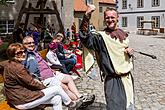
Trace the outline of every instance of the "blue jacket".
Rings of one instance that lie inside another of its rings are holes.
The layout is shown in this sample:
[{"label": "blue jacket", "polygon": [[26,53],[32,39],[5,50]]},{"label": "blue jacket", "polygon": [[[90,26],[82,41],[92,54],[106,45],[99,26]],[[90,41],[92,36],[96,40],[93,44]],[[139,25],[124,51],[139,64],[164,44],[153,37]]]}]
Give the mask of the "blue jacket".
[{"label": "blue jacket", "polygon": [[35,78],[40,80],[40,76],[41,78],[40,73],[40,72],[38,64],[38,62],[35,57],[35,53],[33,52],[26,51],[26,60],[22,62],[22,63],[28,71],[29,71],[31,75],[35,77]]}]

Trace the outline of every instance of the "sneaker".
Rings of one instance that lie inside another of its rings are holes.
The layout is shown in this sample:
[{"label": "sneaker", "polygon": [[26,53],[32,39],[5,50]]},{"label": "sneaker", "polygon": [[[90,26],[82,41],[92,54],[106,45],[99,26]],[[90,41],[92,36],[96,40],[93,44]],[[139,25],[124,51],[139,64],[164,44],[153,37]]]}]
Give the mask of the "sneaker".
[{"label": "sneaker", "polygon": [[85,108],[90,105],[94,103],[95,97],[95,95],[86,95],[88,96],[83,96],[79,98],[83,101],[81,102],[83,102],[79,108],[81,109]]},{"label": "sneaker", "polygon": [[82,100],[77,100],[79,101],[73,101],[73,104],[68,106],[68,110],[75,110],[81,106],[83,102]]}]

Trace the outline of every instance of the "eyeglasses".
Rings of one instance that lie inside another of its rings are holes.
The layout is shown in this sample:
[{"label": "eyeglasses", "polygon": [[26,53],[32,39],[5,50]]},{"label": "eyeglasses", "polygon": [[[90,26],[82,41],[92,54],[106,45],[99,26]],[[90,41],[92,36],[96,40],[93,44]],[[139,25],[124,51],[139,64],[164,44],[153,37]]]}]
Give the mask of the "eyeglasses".
[{"label": "eyeglasses", "polygon": [[15,55],[20,56],[24,53],[25,53],[25,50],[21,50],[17,52],[16,51]]},{"label": "eyeglasses", "polygon": [[33,44],[34,44],[34,42],[28,42],[24,44],[30,44],[28,45]]}]

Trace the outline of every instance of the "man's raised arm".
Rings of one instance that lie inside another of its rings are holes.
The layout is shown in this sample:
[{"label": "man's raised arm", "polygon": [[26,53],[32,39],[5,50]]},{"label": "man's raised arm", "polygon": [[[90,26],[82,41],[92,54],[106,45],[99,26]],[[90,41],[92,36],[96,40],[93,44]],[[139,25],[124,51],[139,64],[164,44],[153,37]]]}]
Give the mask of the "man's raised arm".
[{"label": "man's raised arm", "polygon": [[88,32],[89,21],[91,17],[92,12],[94,12],[96,8],[94,5],[87,5],[87,9],[82,21],[81,25],[80,26],[80,31],[85,34],[86,33]]}]

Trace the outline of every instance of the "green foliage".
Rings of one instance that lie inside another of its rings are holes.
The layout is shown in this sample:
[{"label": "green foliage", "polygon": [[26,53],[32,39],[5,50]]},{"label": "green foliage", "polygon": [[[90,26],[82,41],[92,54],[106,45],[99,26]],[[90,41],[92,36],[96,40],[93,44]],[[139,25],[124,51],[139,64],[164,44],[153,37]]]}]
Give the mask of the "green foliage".
[{"label": "green foliage", "polygon": [[7,0],[0,0],[0,5],[7,5]]}]

